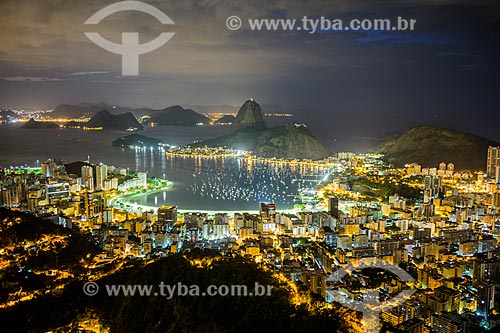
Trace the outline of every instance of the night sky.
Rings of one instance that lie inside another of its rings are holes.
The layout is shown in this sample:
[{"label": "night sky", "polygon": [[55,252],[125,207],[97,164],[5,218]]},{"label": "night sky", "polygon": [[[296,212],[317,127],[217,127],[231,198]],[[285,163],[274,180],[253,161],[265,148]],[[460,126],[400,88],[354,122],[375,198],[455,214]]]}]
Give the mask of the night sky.
[{"label": "night sky", "polygon": [[[435,124],[475,133],[500,142],[500,108],[500,6],[498,0],[486,1],[419,0],[371,1],[342,0],[326,1],[218,1],[212,0],[144,1],[162,10],[176,23],[165,27],[148,15],[134,12],[118,13],[108,17],[97,26],[90,27],[83,24],[94,12],[115,1],[47,0],[1,0],[0,8],[0,107],[55,107],[58,103],[105,102],[126,106],[165,107],[176,104],[207,105],[241,105],[245,99],[252,97],[262,104],[277,104],[298,114],[301,120],[310,122],[323,139],[376,136],[421,124]],[[362,31],[358,32],[321,31],[317,33],[250,31],[247,25],[236,32],[226,29],[226,18],[232,15],[247,18],[300,18],[304,16],[350,19],[381,18],[395,19],[399,16],[417,20],[415,31],[393,32]],[[140,77],[121,77],[121,56],[112,54],[95,45],[84,36],[84,31],[96,31],[112,41],[119,42],[123,31],[139,31],[142,43],[153,39],[164,31],[175,32],[175,36],[161,48],[140,57]]]}]

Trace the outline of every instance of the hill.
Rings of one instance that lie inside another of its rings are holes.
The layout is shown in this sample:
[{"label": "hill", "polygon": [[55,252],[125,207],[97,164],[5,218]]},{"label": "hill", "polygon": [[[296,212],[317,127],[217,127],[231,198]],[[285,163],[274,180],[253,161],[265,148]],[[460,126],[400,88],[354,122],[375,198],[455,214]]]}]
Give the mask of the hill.
[{"label": "hill", "polygon": [[259,137],[263,132],[259,130],[254,128],[249,127],[249,128],[240,129],[223,136],[191,144],[188,146],[195,147],[225,147],[237,150],[253,151],[257,145]]},{"label": "hill", "polygon": [[419,126],[406,131],[402,134],[387,141],[375,150],[376,152],[385,154],[386,161],[400,167],[406,164],[415,162],[425,167],[437,167],[440,162],[454,163],[457,170],[467,169],[472,170],[484,170],[487,152],[489,146],[496,146],[500,144],[479,136],[471,134],[434,126]]},{"label": "hill", "polygon": [[77,162],[73,162],[64,164],[65,169],[68,174],[73,174],[79,176],[77,177],[81,177],[82,176],[81,169],[84,166],[90,166],[94,168],[94,172],[95,172],[95,168],[93,165],[86,162],[80,161],[75,161]]},{"label": "hill", "polygon": [[99,111],[107,110],[113,114],[120,114],[129,112],[133,114],[136,118],[145,115],[149,115],[155,112],[159,111],[145,108],[137,108],[137,109],[126,107],[111,105],[104,103],[95,104],[87,103],[81,103],[77,105],[65,104],[61,104],[56,107],[49,115],[54,118],[70,118],[92,117],[96,115]]},{"label": "hill", "polygon": [[49,115],[54,118],[71,118],[90,117],[94,116],[98,112],[106,109],[109,106],[100,104],[99,105],[95,105],[84,103],[78,105],[62,104],[58,105]]},{"label": "hill", "polygon": [[70,118],[91,117],[95,116],[99,111],[107,110],[114,114],[124,113],[129,112],[135,111],[134,109],[123,107],[110,105],[106,103],[93,104],[91,103],[81,103],[76,105],[68,104],[61,104],[56,106],[56,107],[49,115],[54,118]]},{"label": "hill", "polygon": [[290,123],[283,126],[275,127],[264,132],[259,137],[254,151],[257,156],[268,157],[276,157],[290,159],[310,159],[314,160],[321,159],[328,157],[330,153],[323,145],[319,139],[303,124]]},{"label": "hill", "polygon": [[59,128],[59,125],[55,124],[57,123],[49,122],[40,122],[36,121],[32,118],[22,126],[19,128],[28,129],[44,129]]},{"label": "hill", "polygon": [[[84,123],[77,123],[78,127],[79,126],[94,128],[99,128],[101,127],[106,130],[110,129],[123,130],[133,129],[138,130],[142,130],[143,126],[139,123],[132,113],[127,113],[115,115],[111,114],[108,110],[104,110],[99,112],[91,118],[88,122]],[[70,122],[65,125],[68,126],[72,126],[76,123]]]},{"label": "hill", "polygon": [[198,113],[191,109],[185,109],[179,105],[175,106],[169,107],[151,114],[151,117],[148,121],[148,123],[155,123],[156,125],[165,126],[165,125],[172,126],[195,126],[199,124],[209,124],[211,119]]},{"label": "hill", "polygon": [[249,99],[241,106],[235,120],[233,125],[236,130],[242,129],[248,127],[254,128],[259,130],[263,130],[267,128],[264,121],[264,114],[261,109],[260,105],[252,99]]},{"label": "hill", "polygon": [[[67,285],[61,297],[43,296],[23,303],[7,311],[0,308],[0,317],[5,332],[14,332],[53,331],[59,327],[70,327],[78,316],[87,316],[94,312],[109,328],[109,332],[274,332],[293,332],[316,331],[349,332],[352,318],[342,307],[335,305],[327,309],[322,302],[297,287],[298,292],[273,277],[272,273],[261,270],[257,264],[240,257],[223,257],[218,254],[200,250],[194,250],[180,254],[174,254],[146,265],[130,263],[128,267],[96,281],[102,289],[93,297],[85,296],[81,289],[86,278]],[[162,294],[154,297],[122,296],[109,297],[104,290],[103,285],[145,285],[158,286],[161,284],[178,287],[178,283],[189,287],[189,294],[169,296],[167,288],[153,290]],[[246,289],[253,293],[256,283],[262,286],[272,286],[270,295],[260,296],[198,296],[210,286],[247,286]],[[312,306],[298,305],[292,303],[293,296],[300,293],[301,299],[309,301]]]},{"label": "hill", "polygon": [[112,142],[112,145],[118,147],[128,147],[132,146],[149,147],[157,147],[163,144],[162,140],[147,137],[142,135],[136,134],[132,134],[117,139]]},{"label": "hill", "polygon": [[[0,309],[4,306],[6,302],[14,300],[20,293],[37,294],[37,290],[50,290],[61,284],[66,279],[58,274],[48,274],[51,270],[68,272],[75,275],[85,274],[87,270],[86,266],[92,261],[93,256],[99,253],[100,249],[89,235],[81,233],[77,227],[68,228],[54,223],[59,217],[51,220],[29,214],[9,210],[4,208],[0,208],[0,219],[1,223],[0,234],[0,262],[2,262],[2,269],[0,274],[2,283],[0,290]],[[0,318],[0,322],[5,322]],[[2,331],[6,330],[2,326]]]},{"label": "hill", "polygon": [[316,160],[325,158],[330,155],[329,151],[325,148],[321,142],[304,124],[290,123],[285,125],[267,129],[264,120],[264,115],[258,103],[251,99],[243,104],[239,111],[233,126],[235,130],[229,134],[216,138],[189,145],[193,147],[224,147],[241,150],[252,151],[256,156],[292,159],[309,159]]},{"label": "hill", "polygon": [[234,124],[235,120],[235,117],[231,115],[225,115],[215,121],[216,124],[228,125],[229,124]]}]

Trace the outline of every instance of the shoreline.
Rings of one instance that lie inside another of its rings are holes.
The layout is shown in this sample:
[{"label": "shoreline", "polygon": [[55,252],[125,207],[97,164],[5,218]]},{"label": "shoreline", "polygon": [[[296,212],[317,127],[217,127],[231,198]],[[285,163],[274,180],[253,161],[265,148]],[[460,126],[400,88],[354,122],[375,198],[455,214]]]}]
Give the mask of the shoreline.
[{"label": "shoreline", "polygon": [[[143,205],[129,202],[128,200],[134,198],[138,198],[170,190],[174,187],[174,181],[162,180],[167,182],[167,186],[157,189],[149,191],[136,193],[128,193],[109,198],[106,205],[115,209],[132,213],[136,213],[152,211],[156,212],[160,206],[155,206]],[[181,209],[176,210],[181,214],[192,213],[199,213],[206,214],[210,216],[213,216],[220,213],[225,213],[229,215],[233,215],[236,213],[241,213],[258,214],[260,213],[258,209],[233,209],[229,210],[225,209],[216,210],[198,209]],[[278,212],[294,214],[302,210],[298,208],[290,208],[286,209],[278,210]],[[123,205],[128,205],[131,207],[118,207],[119,203],[123,203]],[[255,206],[259,206],[257,202]]]}]

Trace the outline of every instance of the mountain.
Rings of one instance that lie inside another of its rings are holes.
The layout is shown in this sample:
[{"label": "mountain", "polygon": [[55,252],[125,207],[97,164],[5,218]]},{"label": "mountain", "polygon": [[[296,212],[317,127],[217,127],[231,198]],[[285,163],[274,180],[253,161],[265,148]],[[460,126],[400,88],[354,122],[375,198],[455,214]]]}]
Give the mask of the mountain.
[{"label": "mountain", "polygon": [[176,126],[195,126],[199,124],[210,124],[210,119],[198,113],[191,109],[185,109],[182,107],[177,105],[159,111],[155,111],[151,116],[151,118],[147,121],[150,123],[154,123],[161,126],[163,125]]},{"label": "mountain", "polygon": [[118,147],[128,147],[132,146],[149,147],[157,147],[163,144],[162,140],[147,137],[142,135],[136,134],[132,134],[117,139],[112,142],[112,145]]},{"label": "mountain", "polygon": [[56,107],[49,115],[54,118],[70,118],[92,117],[98,113],[98,112],[106,110],[113,114],[132,113],[136,117],[140,117],[144,115],[150,115],[156,112],[160,111],[156,110],[144,108],[137,108],[137,109],[126,107],[111,105],[104,103],[95,104],[87,103],[81,103],[77,105],[65,104],[61,104]]},{"label": "mountain", "polygon": [[111,129],[126,130],[131,128],[134,129],[143,130],[143,125],[139,124],[137,120],[131,112],[115,115],[111,114],[108,110],[104,110],[99,112],[88,121],[87,126],[90,127],[103,127],[103,129]]},{"label": "mountain", "polygon": [[[195,105],[193,106],[188,105],[174,106],[164,109],[134,108],[126,107],[104,103],[95,104],[89,103],[81,103],[76,105],[66,104],[59,104],[49,115],[53,118],[63,118],[68,119],[87,117],[92,117],[101,111],[107,110],[112,114],[132,113],[138,119],[146,115],[144,122],[157,122],[149,120],[151,117],[158,120],[158,124],[186,126],[193,126],[199,123],[207,124],[211,121],[202,114],[211,113],[224,113],[228,114],[232,113],[237,114],[240,108],[228,105],[210,106]],[[295,118],[274,116],[285,113],[290,113],[279,106],[279,105],[262,105],[261,108],[266,110],[269,115],[262,114],[266,118],[266,123],[275,126],[282,125],[287,122],[294,121]],[[138,120],[142,123],[144,121]]]},{"label": "mountain", "polygon": [[235,120],[235,117],[231,115],[225,115],[215,121],[216,124],[234,124]]},{"label": "mountain", "polygon": [[117,115],[125,114],[129,113],[136,117],[150,116],[145,118],[145,123],[154,123],[158,125],[183,126],[194,126],[198,124],[210,124],[210,119],[198,113],[191,109],[186,109],[180,106],[174,106],[159,110],[143,108],[136,109],[132,108],[117,106],[112,106],[105,103],[96,104],[83,103],[76,105],[62,104],[57,106],[49,115],[54,118],[70,118],[93,117],[104,111],[110,114]]},{"label": "mountain", "polygon": [[49,122],[40,122],[36,121],[32,118],[22,126],[19,128],[28,129],[44,129],[59,128],[59,125],[55,124],[57,123]]},{"label": "mountain", "polygon": [[263,113],[258,103],[251,99],[245,102],[240,109],[233,126],[234,131],[226,135],[219,137],[192,144],[189,146],[196,147],[225,147],[233,149],[251,151],[257,156],[282,158],[291,159],[309,159],[316,160],[328,157],[330,153],[323,145],[319,139],[303,124],[291,123],[285,125],[267,129],[263,119]]},{"label": "mountain", "polygon": [[447,163],[452,162],[457,170],[467,169],[470,170],[482,170],[485,168],[488,146],[498,146],[499,144],[482,137],[436,126],[419,126],[410,129],[398,136],[388,140],[377,149],[376,152],[385,154],[386,161],[400,167],[406,164],[415,162],[425,167],[437,167],[439,163],[443,162]]},{"label": "mountain", "polygon": [[257,156],[268,157],[276,157],[290,159],[309,159],[313,160],[322,159],[327,157],[331,154],[323,145],[319,139],[303,124],[294,123],[290,123],[282,126],[275,127],[264,132],[259,137],[254,152]]},{"label": "mountain", "polygon": [[259,130],[263,130],[267,128],[264,121],[264,114],[261,109],[260,105],[252,99],[249,99],[241,106],[234,122],[233,127],[237,130],[242,129],[248,127],[254,128]]},{"label": "mountain", "polygon": [[186,109],[190,109],[197,110],[197,112],[205,114],[208,113],[232,113],[236,114],[237,113],[239,108],[235,106],[227,105],[212,105],[214,106],[206,105],[198,105],[182,104],[181,106]]},{"label": "mountain", "polygon": [[97,128],[101,127],[106,130],[110,129],[123,130],[134,129],[138,130],[142,130],[143,126],[139,123],[132,113],[128,112],[123,114],[113,115],[108,110],[100,111],[95,115],[86,123],[76,123],[70,122],[65,125],[68,126],[74,126],[76,125],[84,127]]},{"label": "mountain", "polygon": [[257,145],[258,140],[263,131],[250,127],[249,127],[234,131],[226,135],[212,139],[194,143],[189,146],[193,147],[225,147],[237,150],[253,151]]},{"label": "mountain", "polygon": [[94,116],[98,112],[106,109],[105,105],[99,104],[101,105],[95,105],[86,103],[82,103],[78,105],[62,104],[58,105],[49,115],[54,118],[71,118],[90,117]]}]

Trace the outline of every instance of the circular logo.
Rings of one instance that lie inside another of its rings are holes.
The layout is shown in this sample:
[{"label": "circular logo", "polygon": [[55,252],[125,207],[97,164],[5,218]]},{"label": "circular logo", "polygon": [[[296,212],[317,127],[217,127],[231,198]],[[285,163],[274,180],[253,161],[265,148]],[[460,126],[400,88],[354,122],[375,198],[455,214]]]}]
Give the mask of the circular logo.
[{"label": "circular logo", "polygon": [[226,21],[226,25],[228,29],[234,31],[240,29],[242,25],[242,20],[237,16],[229,16]]},{"label": "circular logo", "polygon": [[90,296],[95,296],[99,291],[99,287],[97,283],[93,282],[86,282],[83,286],[83,291],[85,295]]}]

